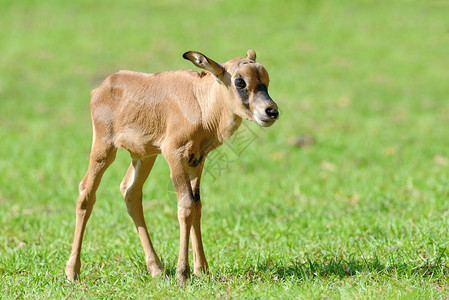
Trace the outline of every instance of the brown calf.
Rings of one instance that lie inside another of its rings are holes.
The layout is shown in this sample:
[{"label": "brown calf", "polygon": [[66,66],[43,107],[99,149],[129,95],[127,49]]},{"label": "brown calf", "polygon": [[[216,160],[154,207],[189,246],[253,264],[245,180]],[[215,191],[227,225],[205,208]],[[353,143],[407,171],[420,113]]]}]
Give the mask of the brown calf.
[{"label": "brown calf", "polygon": [[262,126],[271,126],[279,116],[276,103],[268,95],[269,76],[264,67],[256,61],[256,53],[248,49],[246,58],[235,58],[223,64],[219,64],[200,53],[192,51],[186,53],[182,56],[207,72],[200,73],[190,70],[174,71],[150,74],[127,71],[120,71],[110,76],[96,89],[92,91],[91,108],[93,131],[93,140],[89,166],[86,174],[79,186],[79,196],[76,208],[76,224],[73,245],[65,273],[69,279],[79,279],[81,263],[80,255],[84,231],[96,199],[96,192],[105,171],[115,158],[117,149],[121,147],[130,152],[132,161],[120,187],[130,215],[135,223],[145,254],[147,268],[154,278],[163,272],[160,260],[155,252],[146,227],[142,206],[142,187],[151,170],[157,155],[162,153],[169,165],[178,203],[178,218],[180,225],[180,244],[177,271],[177,278],[182,285],[188,280],[190,274],[188,258],[189,235],[192,235],[194,262],[194,272],[197,276],[202,272],[207,272],[208,266],[203,249],[200,225],[201,210],[200,191],[200,180],[206,156],[212,150],[220,145],[236,131],[243,119],[256,122]]}]

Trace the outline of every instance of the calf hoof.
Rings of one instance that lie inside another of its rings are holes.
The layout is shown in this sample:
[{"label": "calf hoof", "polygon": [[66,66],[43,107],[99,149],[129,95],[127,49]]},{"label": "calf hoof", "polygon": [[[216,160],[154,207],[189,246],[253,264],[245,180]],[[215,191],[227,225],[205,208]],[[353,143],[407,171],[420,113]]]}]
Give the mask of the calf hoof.
[{"label": "calf hoof", "polygon": [[65,273],[66,277],[70,280],[78,280],[80,275],[80,271],[81,261],[76,259],[77,258],[70,258],[66,266]]},{"label": "calf hoof", "polygon": [[198,277],[200,277],[201,276],[209,273],[209,271],[207,263],[203,266],[195,267],[194,270],[194,275]]},{"label": "calf hoof", "polygon": [[163,273],[163,269],[162,266],[158,265],[149,265],[148,264],[147,269],[150,273],[153,279],[154,278],[159,276]]},{"label": "calf hoof", "polygon": [[188,282],[190,278],[190,270],[188,266],[186,269],[179,270],[179,269],[177,270],[176,275],[177,280],[178,284],[182,287],[186,285]]}]

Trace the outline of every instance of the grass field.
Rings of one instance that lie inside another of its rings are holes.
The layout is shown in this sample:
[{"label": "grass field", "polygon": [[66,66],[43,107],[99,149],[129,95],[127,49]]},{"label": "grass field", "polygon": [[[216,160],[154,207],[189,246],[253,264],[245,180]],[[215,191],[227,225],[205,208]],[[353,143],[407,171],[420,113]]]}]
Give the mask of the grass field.
[{"label": "grass field", "polygon": [[[257,298],[445,298],[449,296],[449,58],[449,2],[443,0],[355,1],[220,1],[122,1],[0,1],[0,298],[27,298],[203,298],[224,297]],[[259,60],[271,73],[270,94],[282,110],[280,120],[268,130],[246,122],[240,133],[241,138],[221,147],[215,159],[208,162],[202,183],[203,215],[203,237],[211,275],[193,279],[189,285],[180,289],[175,280],[179,233],[176,205],[166,163],[160,156],[144,188],[144,209],[152,240],[166,271],[166,277],[153,279],[146,271],[141,245],[118,188],[131,157],[123,150],[103,178],[83,244],[81,280],[75,283],[66,282],[64,272],[73,236],[77,187],[87,168],[92,135],[89,108],[90,92],[108,75],[121,69],[151,72],[195,67],[180,56],[187,50],[197,50],[220,62],[245,54],[247,48],[255,48]],[[301,147],[291,141],[300,136],[313,136],[313,144]]]}]

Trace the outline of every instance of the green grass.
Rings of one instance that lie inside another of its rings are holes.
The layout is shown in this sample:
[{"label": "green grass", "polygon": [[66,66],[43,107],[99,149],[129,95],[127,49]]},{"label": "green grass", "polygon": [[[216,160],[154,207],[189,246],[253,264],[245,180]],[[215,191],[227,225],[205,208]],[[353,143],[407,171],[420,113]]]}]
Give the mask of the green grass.
[{"label": "green grass", "polygon": [[[233,297],[244,298],[446,298],[449,292],[449,130],[449,61],[447,53],[449,38],[449,4],[444,0],[354,1],[189,1],[171,0],[150,4],[146,1],[2,1],[0,8],[0,297],[47,298],[191,298]],[[198,50],[220,62],[245,54],[247,48],[253,48],[271,76],[270,93],[281,109],[281,119],[268,130],[246,122],[242,130],[244,145],[235,142],[220,148],[220,160],[208,161],[202,187],[204,244],[211,271],[209,276],[194,279],[183,289],[175,281],[179,229],[167,164],[159,157],[144,190],[144,208],[152,240],[166,270],[166,278],[153,279],[146,273],[141,245],[118,189],[130,161],[129,155],[122,150],[104,177],[84,240],[81,280],[72,284],[63,278],[73,236],[78,183],[86,171],[91,141],[89,94],[108,74],[120,69],[151,72],[195,67],[180,57],[185,50]],[[312,135],[316,143],[304,148],[287,143],[292,137]],[[224,169],[215,168],[218,161]]]}]

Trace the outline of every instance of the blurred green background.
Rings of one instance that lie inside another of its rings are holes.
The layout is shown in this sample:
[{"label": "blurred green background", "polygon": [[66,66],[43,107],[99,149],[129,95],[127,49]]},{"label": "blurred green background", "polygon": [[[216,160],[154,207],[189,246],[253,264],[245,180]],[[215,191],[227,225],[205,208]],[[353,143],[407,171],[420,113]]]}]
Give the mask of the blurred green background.
[{"label": "blurred green background", "polygon": [[[71,298],[222,297],[304,297],[308,298],[441,297],[447,295],[448,272],[449,120],[449,2],[443,0],[355,1],[233,1],[138,1],[16,1],[0,0],[0,290],[4,297],[49,298]],[[178,244],[178,224],[167,164],[159,157],[144,189],[145,213],[152,240],[167,272],[167,279],[151,279],[146,272],[140,243],[118,189],[129,163],[129,155],[122,150],[104,177],[87,231],[83,251],[82,280],[78,283],[66,283],[63,272],[73,236],[77,186],[87,168],[92,135],[89,108],[90,92],[108,75],[121,69],[152,72],[196,67],[180,56],[187,50],[198,50],[220,63],[243,55],[251,47],[270,74],[270,95],[280,106],[281,118],[272,128],[262,129],[246,121],[242,129],[248,143],[242,151],[233,151],[232,143],[219,149],[226,159],[226,168],[215,170],[211,161],[205,167],[210,173],[203,178],[203,227],[205,248],[212,274],[203,278],[194,278],[189,286],[181,290],[174,281]],[[306,139],[306,145],[297,142]]]}]

